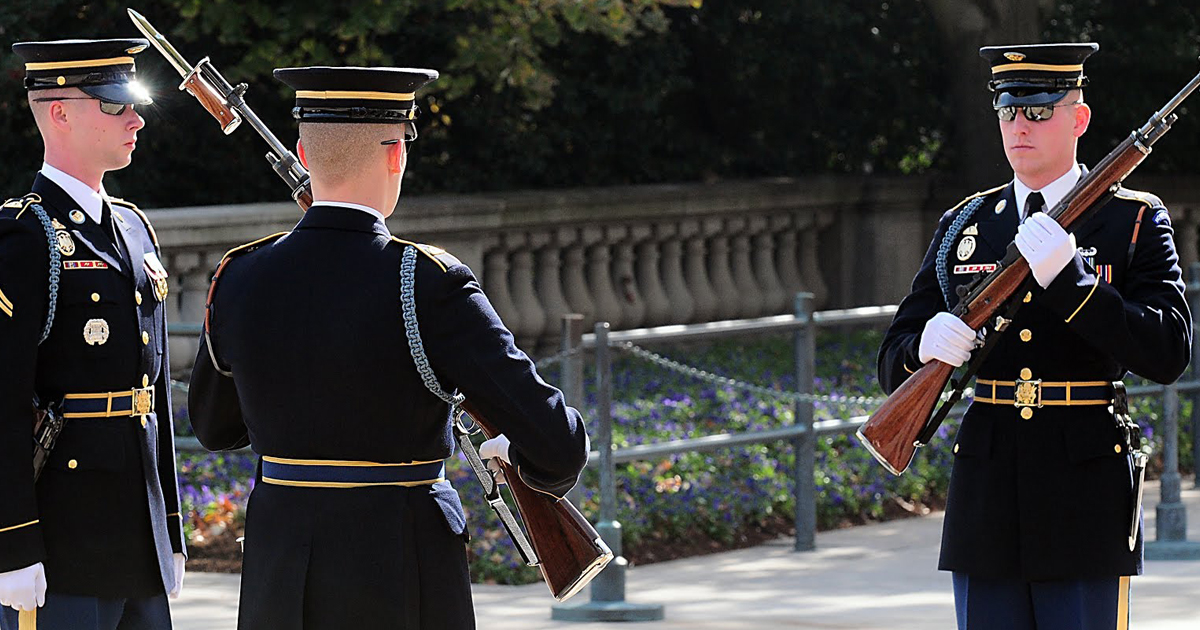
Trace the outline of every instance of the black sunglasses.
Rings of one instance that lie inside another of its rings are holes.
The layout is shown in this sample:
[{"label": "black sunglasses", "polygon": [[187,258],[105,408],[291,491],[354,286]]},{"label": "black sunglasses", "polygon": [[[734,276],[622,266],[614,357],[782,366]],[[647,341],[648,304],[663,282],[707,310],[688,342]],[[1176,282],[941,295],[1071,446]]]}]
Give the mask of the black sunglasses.
[{"label": "black sunglasses", "polygon": [[70,100],[97,100],[100,104],[100,110],[104,113],[109,115],[118,116],[124,113],[126,109],[134,107],[134,104],[112,103],[108,102],[92,97],[46,97],[34,99],[35,102],[48,102]]},{"label": "black sunglasses", "polygon": [[1070,103],[1038,106],[1011,106],[999,107],[995,109],[997,115],[1000,121],[1009,122],[1015,120],[1018,110],[1022,111],[1027,120],[1034,122],[1038,122],[1052,118],[1055,108],[1081,104],[1082,100]]}]

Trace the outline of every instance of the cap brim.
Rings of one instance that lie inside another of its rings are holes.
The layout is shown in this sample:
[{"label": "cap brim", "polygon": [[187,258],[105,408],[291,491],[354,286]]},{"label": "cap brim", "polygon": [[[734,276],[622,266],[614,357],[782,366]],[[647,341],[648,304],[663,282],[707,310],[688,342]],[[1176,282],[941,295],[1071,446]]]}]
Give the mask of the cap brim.
[{"label": "cap brim", "polygon": [[1018,95],[1010,91],[1000,91],[996,93],[993,104],[996,108],[1012,106],[1038,106],[1051,105],[1060,101],[1066,96],[1067,90],[1049,92],[1043,91],[1031,92]]},{"label": "cap brim", "polygon": [[78,86],[81,91],[102,101],[112,103],[146,105],[153,103],[148,91],[141,84],[134,82],[114,83],[100,85]]}]

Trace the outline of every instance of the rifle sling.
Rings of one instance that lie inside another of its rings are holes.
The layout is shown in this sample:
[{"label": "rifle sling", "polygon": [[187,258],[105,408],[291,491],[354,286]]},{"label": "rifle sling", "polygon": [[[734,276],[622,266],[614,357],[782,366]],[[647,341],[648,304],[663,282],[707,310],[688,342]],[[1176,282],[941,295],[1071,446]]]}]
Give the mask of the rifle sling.
[{"label": "rifle sling", "polygon": [[470,432],[456,419],[453,423],[456,441],[484,490],[485,499],[499,518],[503,526],[527,565],[534,566],[539,565],[539,559],[523,530],[516,520],[500,493],[500,485],[496,482],[494,473],[483,462],[470,438]]},{"label": "rifle sling", "polygon": [[[953,390],[949,397],[931,417],[916,438],[916,443],[920,446],[928,445],[953,406],[960,400],[966,385],[976,374],[1003,334],[1003,330],[997,330],[994,321],[990,324],[991,330],[983,346],[975,353],[961,377],[952,381]],[[1032,275],[1014,295],[1002,317],[1006,320],[1012,321],[1023,302],[1019,295],[1030,290],[1034,281]]]}]

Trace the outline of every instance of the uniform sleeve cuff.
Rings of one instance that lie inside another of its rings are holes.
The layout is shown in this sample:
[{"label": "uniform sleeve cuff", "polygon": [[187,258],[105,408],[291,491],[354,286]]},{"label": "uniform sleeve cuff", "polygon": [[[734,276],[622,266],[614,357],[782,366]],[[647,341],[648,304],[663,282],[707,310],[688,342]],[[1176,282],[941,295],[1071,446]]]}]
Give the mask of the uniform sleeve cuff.
[{"label": "uniform sleeve cuff", "polygon": [[45,553],[41,528],[38,519],[28,522],[11,524],[0,528],[0,573],[23,568],[45,560]]},{"label": "uniform sleeve cuff", "polygon": [[1100,279],[1088,269],[1080,256],[1076,254],[1071,262],[1063,269],[1038,298],[1040,302],[1061,316],[1066,323],[1070,323],[1086,311],[1087,307],[1100,283]]}]

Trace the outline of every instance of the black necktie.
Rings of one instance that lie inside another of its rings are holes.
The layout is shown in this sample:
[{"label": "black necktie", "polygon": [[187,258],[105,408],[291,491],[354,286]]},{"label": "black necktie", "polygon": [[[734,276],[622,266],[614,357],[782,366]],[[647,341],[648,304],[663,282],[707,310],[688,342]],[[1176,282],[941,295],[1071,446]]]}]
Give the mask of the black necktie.
[{"label": "black necktie", "polygon": [[1043,195],[1039,192],[1031,192],[1027,198],[1025,206],[1025,217],[1027,218],[1031,216],[1035,213],[1043,211],[1044,201]]}]

